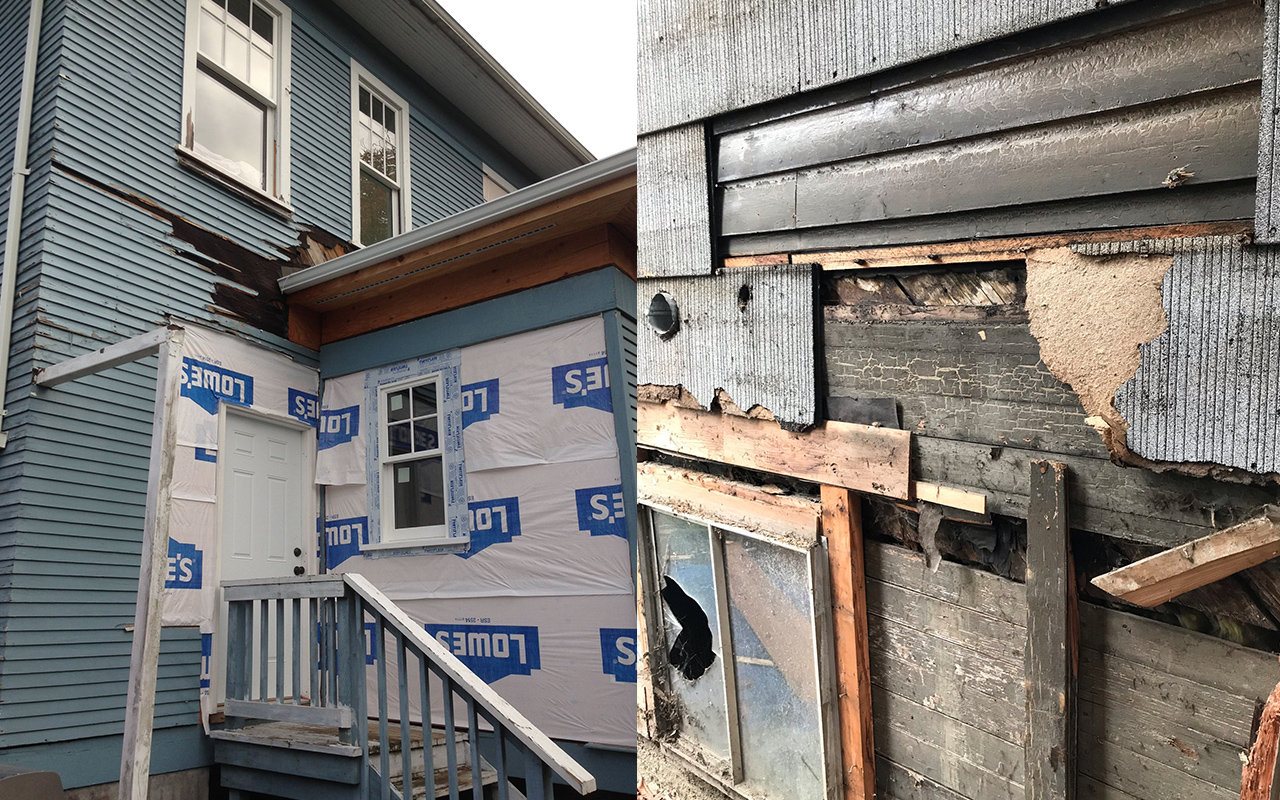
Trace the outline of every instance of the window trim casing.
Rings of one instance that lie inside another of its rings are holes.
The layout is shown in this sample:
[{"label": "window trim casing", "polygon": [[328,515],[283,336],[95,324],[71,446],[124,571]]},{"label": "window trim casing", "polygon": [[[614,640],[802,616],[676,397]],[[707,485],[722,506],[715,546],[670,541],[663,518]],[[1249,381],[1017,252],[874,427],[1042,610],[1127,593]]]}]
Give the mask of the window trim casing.
[{"label": "window trim casing", "polygon": [[[812,545],[801,545],[713,519],[675,510],[658,501],[641,497],[638,504],[640,558],[645,624],[648,641],[647,665],[656,696],[670,694],[665,612],[658,590],[659,568],[652,515],[656,511],[706,527],[711,550],[721,648],[733,655],[733,641],[728,618],[729,612],[721,530],[804,555],[808,563],[814,643],[814,661],[824,762],[823,797],[827,800],[839,800],[843,792],[843,760],[835,678],[837,672],[827,544],[824,536]],[[663,744],[703,777],[740,800],[760,800],[744,787],[741,738],[739,732],[734,659],[724,657],[723,651],[720,659],[725,680],[726,715],[729,734],[730,759],[726,761],[680,735],[679,730],[665,714],[658,714],[659,734],[670,738]]]},{"label": "window trim casing", "polygon": [[[359,91],[362,83],[370,90],[382,96],[383,102],[392,105],[402,121],[397,132],[397,168],[400,174],[399,185],[396,190],[399,194],[399,223],[393,226],[393,237],[412,229],[412,174],[410,133],[411,119],[410,106],[403,98],[352,58],[350,62],[351,81],[350,104],[350,126],[352,213],[352,242],[360,247],[369,246],[362,241],[360,226],[360,178],[361,164],[357,134],[359,123]],[[387,179],[371,170],[376,175],[375,179],[385,183]]]},{"label": "window trim casing", "polygon": [[[255,186],[217,166],[197,153],[187,143],[193,132],[189,127],[193,118],[196,75],[199,61],[199,25],[202,0],[187,0],[186,8],[182,88],[182,109],[179,141],[175,148],[181,164],[212,177],[236,192],[247,192],[250,199],[256,202],[265,201],[269,209],[288,215],[293,212],[290,204],[291,60],[292,11],[281,0],[252,0],[275,14],[279,33],[276,55],[277,99],[268,110],[268,129],[274,129],[274,140],[266,142],[269,181],[266,189]],[[260,101],[264,99],[258,92],[227,75],[218,65],[210,64],[211,70],[223,80],[233,80],[242,91]]]},{"label": "window trim casing", "polygon": [[[416,376],[378,386],[375,415],[377,430],[379,489],[379,541],[362,545],[362,551],[397,550],[444,545],[467,545],[470,541],[470,533],[465,537],[448,538],[448,514],[446,501],[446,521],[438,526],[422,526],[402,530],[416,534],[398,539],[394,521],[394,491],[390,473],[395,464],[420,458],[437,456],[441,459],[442,472],[446,473],[448,455],[442,439],[439,447],[431,453],[413,453],[390,456],[387,438],[388,421],[384,418],[385,398],[390,393],[434,381],[437,392],[437,422],[443,417],[440,400],[443,396],[443,372],[434,372],[424,375]],[[423,531],[438,531],[438,535],[422,535]]]}]

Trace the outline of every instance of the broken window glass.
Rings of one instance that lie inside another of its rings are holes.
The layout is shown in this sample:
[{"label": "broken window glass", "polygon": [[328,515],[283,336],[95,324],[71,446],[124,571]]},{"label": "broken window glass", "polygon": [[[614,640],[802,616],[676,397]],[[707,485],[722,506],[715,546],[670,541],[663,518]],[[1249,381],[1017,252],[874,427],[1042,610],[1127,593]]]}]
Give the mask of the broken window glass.
[{"label": "broken window glass", "polygon": [[671,687],[681,706],[681,736],[692,739],[715,755],[728,759],[730,755],[725,686],[721,660],[722,655],[712,562],[711,537],[707,526],[655,511],[652,516],[661,594],[663,604]]},{"label": "broken window glass", "polygon": [[823,798],[825,759],[822,735],[813,610],[808,556],[803,553],[723,530],[725,568],[734,663],[743,782],[752,792],[780,798]]}]

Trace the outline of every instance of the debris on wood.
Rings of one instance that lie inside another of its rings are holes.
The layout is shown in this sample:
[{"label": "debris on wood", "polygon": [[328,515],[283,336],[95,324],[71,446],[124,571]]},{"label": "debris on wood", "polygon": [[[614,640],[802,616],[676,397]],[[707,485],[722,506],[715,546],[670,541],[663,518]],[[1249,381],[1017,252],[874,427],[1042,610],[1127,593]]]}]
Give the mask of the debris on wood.
[{"label": "debris on wood", "polygon": [[1189,170],[1189,165],[1177,168],[1170,171],[1162,184],[1169,188],[1176,188],[1182,185],[1195,175],[1195,172]]}]

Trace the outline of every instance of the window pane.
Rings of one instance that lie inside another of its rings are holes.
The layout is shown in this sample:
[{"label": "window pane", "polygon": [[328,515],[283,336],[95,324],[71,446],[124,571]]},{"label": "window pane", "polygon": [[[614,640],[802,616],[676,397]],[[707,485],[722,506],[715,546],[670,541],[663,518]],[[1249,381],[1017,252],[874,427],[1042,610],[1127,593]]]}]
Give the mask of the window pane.
[{"label": "window pane", "polygon": [[360,239],[365,246],[394,236],[393,223],[395,211],[395,201],[393,191],[361,169],[360,174],[361,205],[360,214],[361,218]]},{"label": "window pane", "polygon": [[417,386],[412,388],[413,402],[413,417],[438,414],[436,391],[436,384],[433,382]]},{"label": "window pane", "polygon": [[438,436],[436,416],[414,421],[414,448],[416,452],[430,451],[438,449],[440,445]]},{"label": "window pane", "polygon": [[249,83],[256,90],[266,96],[274,99],[274,80],[273,59],[256,46],[250,49],[250,60]]},{"label": "window pane", "polygon": [[253,8],[253,12],[252,29],[255,35],[261,39],[267,45],[273,44],[273,35],[274,19],[272,14],[261,7],[255,4]]},{"label": "window pane", "polygon": [[402,423],[389,425],[387,430],[388,448],[388,456],[396,456],[412,452],[411,431],[411,423]]},{"label": "window pane", "polygon": [[210,10],[207,3],[200,13],[199,44],[199,51],[217,63],[221,64],[223,59],[223,34],[224,28],[221,18],[221,9]]},{"label": "window pane", "polygon": [[824,766],[812,602],[807,555],[729,532],[724,532],[724,549],[744,776],[750,794],[799,798],[822,798]]},{"label": "window pane", "polygon": [[358,91],[359,97],[359,112],[367,116],[371,114],[371,96],[368,90],[362,87]]},{"label": "window pane", "polygon": [[378,98],[374,96],[372,107],[373,108],[372,113],[373,120],[378,123],[382,123],[383,119],[383,111],[384,107],[382,101]]},{"label": "window pane", "polygon": [[390,421],[406,420],[410,418],[409,393],[407,389],[397,391],[386,394],[387,402],[387,410],[386,419]]},{"label": "window pane", "polygon": [[394,488],[394,506],[395,528],[400,529],[445,524],[445,506],[442,458],[435,457],[391,465]]},{"label": "window pane", "polygon": [[266,111],[203,70],[197,70],[194,110],[194,139],[196,152],[230,173],[251,184],[264,188]]},{"label": "window pane", "polygon": [[384,126],[389,133],[394,133],[396,129],[395,124],[395,111],[389,106],[385,108],[384,115]]},{"label": "window pane", "polygon": [[671,685],[682,706],[681,736],[690,738],[721,757],[729,757],[724,677],[720,660],[722,651],[719,636],[719,625],[712,570],[709,532],[707,526],[653,511],[653,527],[663,602]]},{"label": "window pane", "polygon": [[227,6],[230,17],[240,21],[246,26],[250,23],[250,4],[249,0],[228,0]]},{"label": "window pane", "polygon": [[396,171],[396,142],[394,134],[388,134],[384,140],[384,155],[385,163],[384,174],[389,178],[393,180],[397,180]]},{"label": "window pane", "polygon": [[237,32],[231,25],[226,30],[225,57],[222,65],[230,74],[247,83],[249,76],[249,69],[248,64],[250,46],[246,35]]}]

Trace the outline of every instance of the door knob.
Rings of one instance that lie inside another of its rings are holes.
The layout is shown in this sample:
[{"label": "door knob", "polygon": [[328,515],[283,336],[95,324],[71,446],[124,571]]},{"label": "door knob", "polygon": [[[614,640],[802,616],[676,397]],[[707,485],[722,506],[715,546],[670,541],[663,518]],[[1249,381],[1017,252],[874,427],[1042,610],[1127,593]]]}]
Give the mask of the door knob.
[{"label": "door knob", "polygon": [[305,572],[305,568],[300,565],[294,567],[294,572],[295,576],[302,576]]},{"label": "door knob", "polygon": [[302,554],[302,549],[299,547],[295,547],[293,552],[294,552],[295,557],[300,557]]}]

